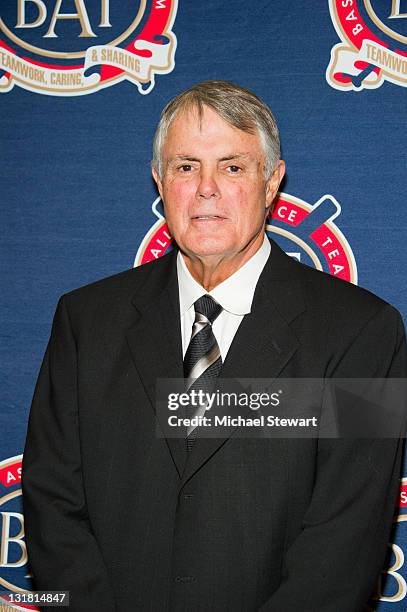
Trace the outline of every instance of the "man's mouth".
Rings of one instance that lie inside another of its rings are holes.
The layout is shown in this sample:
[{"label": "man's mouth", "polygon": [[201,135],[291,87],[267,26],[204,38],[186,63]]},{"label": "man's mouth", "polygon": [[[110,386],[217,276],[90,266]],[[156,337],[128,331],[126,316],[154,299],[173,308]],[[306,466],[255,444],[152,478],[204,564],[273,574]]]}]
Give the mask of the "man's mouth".
[{"label": "man's mouth", "polygon": [[226,218],[219,215],[196,215],[191,218],[194,220],[222,220]]}]

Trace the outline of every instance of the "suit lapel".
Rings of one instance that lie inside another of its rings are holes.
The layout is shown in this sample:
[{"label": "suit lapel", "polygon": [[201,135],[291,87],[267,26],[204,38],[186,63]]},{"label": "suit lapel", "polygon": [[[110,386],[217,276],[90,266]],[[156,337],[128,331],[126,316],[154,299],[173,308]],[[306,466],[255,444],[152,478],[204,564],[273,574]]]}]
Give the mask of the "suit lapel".
[{"label": "suit lapel", "polygon": [[[272,241],[272,252],[260,277],[256,289],[252,305],[251,313],[245,316],[234,338],[219,376],[224,379],[235,378],[265,378],[271,381],[277,377],[296,352],[299,342],[290,326],[291,322],[305,310],[305,305],[300,281],[297,271],[298,264],[292,260]],[[183,482],[187,481],[227,440],[236,428],[229,427],[224,438],[204,438],[199,436],[201,428],[198,429],[198,436],[188,459],[183,477]]]},{"label": "suit lapel", "polygon": [[[182,349],[178,286],[176,270],[176,252],[174,251],[166,258],[167,262],[156,262],[162,268],[154,270],[145,283],[133,298],[133,302],[138,312],[138,318],[136,322],[127,332],[127,341],[136,367],[143,385],[154,410],[156,406],[156,385],[159,378],[170,378],[183,379]],[[183,472],[186,458],[185,440],[176,438],[166,438],[172,458],[180,476]],[[157,412],[157,416],[159,420],[165,417]],[[163,429],[168,430],[168,426]]]}]

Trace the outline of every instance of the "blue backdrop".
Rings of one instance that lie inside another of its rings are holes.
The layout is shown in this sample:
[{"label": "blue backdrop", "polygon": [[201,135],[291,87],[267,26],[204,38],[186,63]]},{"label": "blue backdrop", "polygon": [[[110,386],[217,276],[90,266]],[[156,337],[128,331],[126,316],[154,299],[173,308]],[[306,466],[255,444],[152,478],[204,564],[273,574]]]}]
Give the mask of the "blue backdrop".
[{"label": "blue backdrop", "polygon": [[[3,526],[0,554],[0,588],[29,587],[23,539],[19,471],[31,398],[58,298],[64,292],[132,266],[137,261],[151,257],[162,224],[156,190],[150,175],[151,141],[161,109],[170,98],[197,81],[216,78],[234,81],[255,91],[271,106],[279,123],[287,172],[275,218],[274,236],[284,248],[307,263],[347,278],[385,298],[407,316],[406,269],[407,210],[405,204],[407,154],[405,145],[407,64],[406,49],[407,2],[383,1],[253,1],[239,0],[195,2],[190,0],[110,1],[110,5],[103,0],[85,0],[85,11],[74,20],[54,19],[54,37],[50,36],[55,1],[10,0],[0,8],[0,162],[2,218],[1,265],[1,308],[0,509]],[[399,516],[387,565],[391,572],[377,589],[382,602],[372,602],[372,610],[401,612],[406,609],[407,575],[403,552],[407,547],[404,519],[407,497],[402,491]],[[76,12],[73,0],[63,2],[65,12]],[[77,36],[88,25],[95,36]]]}]

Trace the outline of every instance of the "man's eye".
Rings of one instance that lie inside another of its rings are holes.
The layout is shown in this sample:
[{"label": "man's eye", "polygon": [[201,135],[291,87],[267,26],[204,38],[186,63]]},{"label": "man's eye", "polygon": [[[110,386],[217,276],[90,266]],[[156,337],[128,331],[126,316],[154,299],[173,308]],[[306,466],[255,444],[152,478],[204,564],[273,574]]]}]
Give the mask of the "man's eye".
[{"label": "man's eye", "polygon": [[232,173],[237,173],[241,171],[241,168],[235,165],[230,165],[229,167],[228,165],[228,170]]},{"label": "man's eye", "polygon": [[183,172],[190,172],[192,169],[192,165],[188,164],[184,164],[180,166],[177,168]]}]

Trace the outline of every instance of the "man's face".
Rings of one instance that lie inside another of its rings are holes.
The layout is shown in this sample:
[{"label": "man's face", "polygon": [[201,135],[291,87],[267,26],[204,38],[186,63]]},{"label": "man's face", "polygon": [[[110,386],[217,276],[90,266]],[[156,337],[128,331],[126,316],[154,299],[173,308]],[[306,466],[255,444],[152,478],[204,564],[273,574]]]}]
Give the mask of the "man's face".
[{"label": "man's face", "polygon": [[231,259],[258,241],[261,245],[265,220],[284,173],[284,163],[280,162],[272,177],[267,182],[264,177],[264,154],[259,135],[246,133],[230,125],[211,109],[205,106],[201,122],[195,110],[181,112],[172,123],[163,147],[162,158],[163,175],[162,180],[153,172],[164,206],[166,219],[170,232],[181,250],[189,256],[203,258],[213,256]]}]

